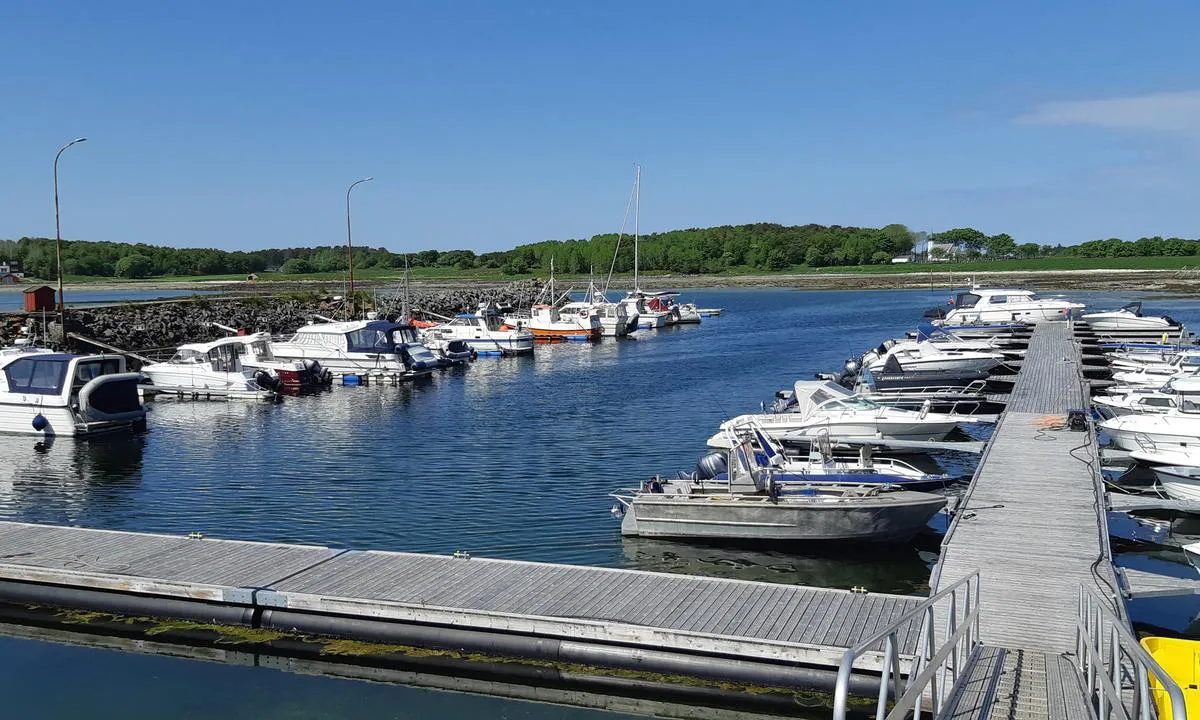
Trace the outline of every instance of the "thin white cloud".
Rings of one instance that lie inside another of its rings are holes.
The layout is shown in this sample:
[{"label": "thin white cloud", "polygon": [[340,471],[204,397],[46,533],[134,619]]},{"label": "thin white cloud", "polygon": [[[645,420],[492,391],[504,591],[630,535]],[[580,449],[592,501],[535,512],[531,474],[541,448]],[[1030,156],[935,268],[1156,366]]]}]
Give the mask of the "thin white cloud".
[{"label": "thin white cloud", "polygon": [[1030,111],[1016,118],[1014,122],[1025,125],[1072,126],[1091,126],[1117,130],[1135,130],[1183,134],[1200,134],[1200,89],[1176,92],[1156,93],[1139,96],[1079,101],[1050,102],[1037,105]]}]

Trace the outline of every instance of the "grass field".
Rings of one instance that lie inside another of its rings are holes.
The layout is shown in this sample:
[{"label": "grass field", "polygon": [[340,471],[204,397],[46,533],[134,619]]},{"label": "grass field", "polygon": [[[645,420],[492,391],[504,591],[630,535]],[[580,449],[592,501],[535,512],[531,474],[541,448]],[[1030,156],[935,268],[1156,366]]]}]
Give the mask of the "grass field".
[{"label": "grass field", "polygon": [[[1059,257],[989,261],[841,266],[818,268],[798,266],[777,270],[766,270],[748,266],[736,267],[707,277],[772,276],[827,274],[881,274],[1001,272],[1006,271],[1149,270],[1174,270],[1200,268],[1200,256],[1149,256],[1145,257],[1099,258]],[[504,281],[546,276],[546,269],[536,269],[520,275],[506,275],[498,269],[482,268],[466,270],[438,267],[419,267],[409,270],[413,280],[487,280]],[[87,276],[66,276],[65,281],[72,284],[102,283],[193,282],[241,281],[246,277],[242,275],[212,275],[208,276],[162,276],[133,280]],[[335,286],[345,282],[346,275],[343,271],[294,275],[277,273],[259,273],[259,282],[325,282]],[[355,272],[356,281],[401,281],[404,271],[396,269],[366,268]],[[560,275],[560,279],[573,282],[586,281],[586,275]],[[671,275],[664,272],[644,272],[643,276]]]}]

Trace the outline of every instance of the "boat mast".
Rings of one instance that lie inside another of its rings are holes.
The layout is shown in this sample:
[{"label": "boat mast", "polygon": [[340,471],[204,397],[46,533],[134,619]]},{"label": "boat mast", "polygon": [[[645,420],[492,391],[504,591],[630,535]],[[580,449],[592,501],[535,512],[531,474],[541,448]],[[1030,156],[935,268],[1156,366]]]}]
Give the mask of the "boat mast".
[{"label": "boat mast", "polygon": [[640,293],[639,276],[639,250],[640,196],[640,165],[637,165],[635,176],[635,221],[634,244],[635,259],[634,268],[634,293]]}]

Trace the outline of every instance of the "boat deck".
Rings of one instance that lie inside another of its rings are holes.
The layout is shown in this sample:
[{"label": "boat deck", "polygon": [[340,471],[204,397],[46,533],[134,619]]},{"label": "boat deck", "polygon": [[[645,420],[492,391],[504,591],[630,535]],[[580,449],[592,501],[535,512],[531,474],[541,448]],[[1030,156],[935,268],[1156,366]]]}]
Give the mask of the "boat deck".
[{"label": "boat deck", "polygon": [[944,587],[978,569],[981,573],[982,599],[981,635],[984,642],[1002,649],[1057,653],[1074,651],[1079,585],[1088,584],[1110,596],[1116,583],[1107,560],[1107,531],[1097,507],[1102,496],[1095,464],[1097,452],[1094,436],[1065,429],[1065,411],[1084,407],[1085,395],[1078,371],[1080,356],[1068,323],[1039,323],[1007,406],[946,538],[936,575],[937,587]]},{"label": "boat deck", "polygon": [[[846,647],[899,619],[919,602],[921,598],[597,567],[392,552],[366,551],[0,522],[0,599],[12,600],[14,586],[25,594],[42,586],[103,591],[129,596],[206,602],[210,604],[460,629],[779,663],[836,667]],[[916,627],[901,640],[908,654],[916,645]]]}]

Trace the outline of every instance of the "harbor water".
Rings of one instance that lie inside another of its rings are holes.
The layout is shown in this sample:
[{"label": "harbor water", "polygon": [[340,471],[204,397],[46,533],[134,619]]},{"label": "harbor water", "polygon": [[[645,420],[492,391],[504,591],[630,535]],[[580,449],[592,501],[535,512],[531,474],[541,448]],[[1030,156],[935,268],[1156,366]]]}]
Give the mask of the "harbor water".
[{"label": "harbor water", "polygon": [[[925,593],[938,545],[937,527],[912,543],[879,548],[829,549],[689,544],[621,537],[607,493],[653,475],[691,468],[722,419],[758,409],[777,390],[821,371],[837,371],[848,357],[915,327],[925,307],[945,304],[950,290],[905,291],[696,290],[682,297],[726,312],[696,325],[638,333],[636,338],[540,347],[532,358],[486,358],[411,384],[345,387],[276,404],[156,401],[146,435],[80,442],[0,436],[0,519],[101,528],[370,548],[612,566],[895,593]],[[20,670],[0,674],[0,690],[13,717],[212,717],[591,717],[594,711],[481,696],[291,674],[10,637],[0,635],[0,666]],[[1072,298],[1105,308],[1144,298],[1147,313],[1168,312],[1187,325],[1200,324],[1200,300],[1103,293],[1070,293]],[[935,458],[944,472],[966,476],[974,469],[971,457],[947,454]],[[56,697],[46,686],[66,677],[78,692]],[[144,713],[131,713],[130,698],[144,705]]]}]

